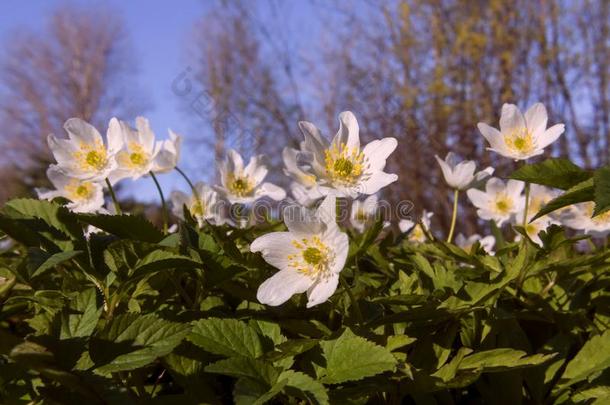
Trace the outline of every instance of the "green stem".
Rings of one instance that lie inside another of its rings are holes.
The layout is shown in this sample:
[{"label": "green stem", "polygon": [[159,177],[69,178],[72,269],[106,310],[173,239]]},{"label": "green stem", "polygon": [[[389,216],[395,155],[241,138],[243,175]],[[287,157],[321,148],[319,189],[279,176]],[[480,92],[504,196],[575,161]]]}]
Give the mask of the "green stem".
[{"label": "green stem", "polygon": [[359,304],[357,302],[352,292],[351,288],[344,279],[344,278],[339,275],[339,279],[342,286],[346,291],[347,292],[355,312],[359,324],[363,324],[364,322],[362,314],[360,310]]},{"label": "green stem", "polygon": [[115,210],[117,215],[122,215],[122,211],[119,204],[118,200],[111,184],[108,178],[106,178],[105,181],[114,204]]},{"label": "green stem", "polygon": [[162,206],[163,226],[163,230],[164,234],[167,234],[168,230],[168,216],[169,218],[167,206],[163,192],[158,180],[155,175],[151,170],[150,172],[149,172],[155,184],[160,196]]},{"label": "green stem", "polygon": [[525,186],[525,203],[523,221],[523,227],[526,228],[527,226],[528,213],[529,201],[530,187],[530,183],[526,181]]},{"label": "green stem", "polygon": [[177,166],[176,165],[175,169],[185,180],[188,184],[196,197],[197,197],[197,194],[196,189],[194,185],[185,173]]},{"label": "green stem", "polygon": [[457,217],[458,205],[459,190],[455,189],[454,193],[453,210],[451,224],[449,234],[447,240],[448,243],[451,243],[454,234]]}]

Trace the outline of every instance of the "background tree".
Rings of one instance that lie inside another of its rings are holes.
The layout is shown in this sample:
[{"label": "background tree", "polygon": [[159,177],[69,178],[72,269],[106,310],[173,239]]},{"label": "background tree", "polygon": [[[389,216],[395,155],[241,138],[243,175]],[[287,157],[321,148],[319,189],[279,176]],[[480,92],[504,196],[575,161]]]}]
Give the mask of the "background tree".
[{"label": "background tree", "polygon": [[[48,133],[63,134],[63,122],[70,117],[79,117],[92,123],[103,132],[110,117],[116,115],[128,120],[142,112],[144,104],[139,97],[134,78],[136,72],[123,22],[113,13],[105,9],[64,7],[56,10],[50,17],[44,31],[23,30],[14,33],[4,52],[0,65],[0,121],[3,125],[3,134],[0,142],[4,152],[0,162],[3,184],[16,184],[22,193],[47,184],[45,171],[52,158],[45,142]],[[11,196],[19,191],[13,189]]]}]

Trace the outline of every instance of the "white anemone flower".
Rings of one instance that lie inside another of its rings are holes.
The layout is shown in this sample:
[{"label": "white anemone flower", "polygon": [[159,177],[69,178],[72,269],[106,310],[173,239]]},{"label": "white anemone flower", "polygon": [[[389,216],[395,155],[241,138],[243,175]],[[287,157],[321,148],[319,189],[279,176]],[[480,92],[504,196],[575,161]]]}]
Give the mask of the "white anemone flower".
[{"label": "white anemone flower", "polygon": [[56,189],[54,190],[36,190],[40,199],[44,199],[51,200],[57,197],[62,197],[70,200],[66,207],[74,212],[83,213],[88,213],[99,212],[102,208],[104,204],[104,200],[103,187],[101,183],[88,180],[82,180],[67,176],[56,166],[52,165],[47,171],[47,177]]},{"label": "white anemone flower", "polygon": [[377,195],[373,194],[362,201],[358,200],[354,200],[352,203],[350,215],[350,222],[353,227],[361,233],[364,232],[365,228],[375,222],[377,213],[378,199]]},{"label": "white anemone flower", "polygon": [[[552,224],[556,224],[560,223],[552,217],[547,215],[531,221],[536,214],[551,200],[554,198],[554,194],[552,190],[542,185],[532,184],[530,188],[527,217],[527,222],[525,228],[525,230],[529,238],[536,244],[541,247],[544,245],[538,234]],[[519,226],[523,225],[524,209],[517,213],[513,219],[515,225]],[[520,235],[516,236],[515,240],[520,240]]]},{"label": "white anemone flower", "polygon": [[467,196],[477,208],[477,213],[480,218],[486,220],[494,220],[499,227],[524,208],[525,200],[521,193],[524,187],[524,183],[517,180],[510,180],[506,183],[497,178],[491,178],[486,184],[485,191],[474,189],[467,190]]},{"label": "white anemone flower", "polygon": [[226,222],[221,211],[222,205],[218,197],[218,193],[203,182],[198,182],[194,185],[195,191],[189,195],[181,191],[173,191],[170,196],[172,204],[172,213],[180,219],[184,219],[184,207],[186,206],[193,218],[197,220],[199,226],[202,227],[207,221],[215,225],[221,225]]},{"label": "white anemone flower", "polygon": [[152,171],[156,173],[166,173],[174,169],[177,165],[179,161],[181,151],[182,137],[181,135],[177,134],[170,129],[169,132],[169,139],[162,141],[161,142],[159,150],[153,162]]},{"label": "white anemone flower", "polygon": [[408,240],[413,243],[422,243],[427,241],[426,233],[430,231],[431,221],[431,217],[435,214],[424,210],[422,214],[421,220],[421,224],[408,219],[403,219],[399,221],[399,228],[402,233],[409,232]]},{"label": "white anemone flower", "polygon": [[288,232],[275,232],[264,235],[253,241],[250,248],[252,252],[261,252],[264,260],[281,270],[261,284],[257,292],[259,302],[272,306],[278,306],[290,299],[292,295],[307,292],[308,301],[307,306],[309,308],[324,302],[335,292],[339,279],[339,275],[345,264],[349,248],[348,236],[340,230],[336,223],[336,198],[328,195],[316,211],[311,211],[303,207],[297,206],[286,207],[284,211],[284,221],[288,229]]},{"label": "white anemone flower", "polygon": [[450,151],[444,160],[435,155],[437,161],[441,168],[445,181],[451,188],[462,191],[474,187],[492,175],[494,170],[491,166],[481,171],[475,173],[476,167],[476,162],[467,160],[459,162],[456,155]]},{"label": "white anemone flower", "polygon": [[64,128],[68,134],[69,139],[59,139],[52,134],[48,135],[48,143],[56,161],[58,169],[68,176],[84,180],[98,181],[106,179],[117,166],[115,156],[120,150],[123,144],[121,130],[119,122],[115,117],[110,120],[106,135],[107,141],[107,147],[99,132],[90,124],[78,118],[70,118],[64,123]]},{"label": "white anemone flower", "polygon": [[476,234],[466,237],[461,233],[456,236],[455,244],[470,254],[475,243],[478,242],[483,249],[487,254],[493,255],[493,248],[495,244],[495,238],[490,235],[483,237],[480,235]]},{"label": "white anemone flower", "polygon": [[582,231],[587,234],[590,234],[597,237],[604,237],[610,234],[610,210],[594,217],[592,217],[594,210],[594,202],[587,202],[583,203],[572,205],[570,210],[565,212],[562,216],[561,221],[562,224],[573,229]]},{"label": "white anemone flower", "polygon": [[310,207],[314,205],[319,199],[325,197],[318,191],[317,187],[311,188],[307,188],[300,184],[296,182],[292,182],[290,186],[290,190],[291,194],[296,202],[301,205],[305,207]]},{"label": "white anemone flower", "polygon": [[564,124],[557,124],[547,129],[548,118],[546,109],[542,103],[536,103],[523,114],[515,104],[503,104],[502,109],[499,130],[484,123],[479,123],[478,128],[482,135],[486,138],[490,145],[488,149],[496,152],[503,156],[516,160],[524,160],[542,154],[545,148],[559,138],[564,131]]},{"label": "white anemone flower", "polygon": [[334,194],[338,196],[355,198],[360,194],[368,195],[377,193],[380,189],[397,180],[397,174],[388,174],[383,171],[388,157],[395,149],[397,145],[397,139],[390,137],[374,140],[361,149],[359,134],[359,126],[355,116],[352,112],[346,111],[339,115],[340,128],[331,142],[321,136],[320,131],[310,122],[298,122],[305,139],[304,150],[301,154],[303,158],[308,160],[308,170],[315,178],[320,190],[324,194]]},{"label": "white anemone flower", "polygon": [[156,157],[162,143],[155,141],[155,135],[151,128],[148,120],[143,117],[136,117],[136,129],[131,128],[127,123],[120,121],[122,136],[123,134],[123,149],[117,153],[116,158],[118,166],[116,170],[110,176],[112,184],[124,178],[129,178],[136,180],[143,176],[148,175],[152,169]]},{"label": "white anemone flower", "polygon": [[268,182],[263,182],[268,172],[263,155],[252,157],[248,164],[244,167],[243,159],[239,153],[232,149],[228,151],[227,158],[220,168],[221,186],[216,187],[220,194],[233,204],[239,203],[244,204],[252,203],[258,199],[267,196],[274,200],[279,201],[285,198],[286,194],[283,188]]}]

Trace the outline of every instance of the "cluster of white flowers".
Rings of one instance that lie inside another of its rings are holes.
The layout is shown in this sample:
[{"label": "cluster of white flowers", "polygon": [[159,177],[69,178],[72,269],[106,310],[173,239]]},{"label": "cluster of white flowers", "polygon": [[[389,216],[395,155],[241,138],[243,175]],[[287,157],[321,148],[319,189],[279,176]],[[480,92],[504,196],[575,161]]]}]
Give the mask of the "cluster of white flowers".
[{"label": "cluster of white flowers", "polygon": [[[397,147],[397,140],[391,137],[375,140],[361,148],[358,123],[353,113],[347,111],[339,114],[339,130],[330,142],[313,123],[299,122],[304,138],[298,149],[285,148],[282,155],[285,174],[291,178],[290,192],[295,202],[284,209],[283,218],[288,231],[268,233],[254,240],[250,246],[251,252],[260,252],[265,260],[280,271],[260,285],[257,295],[259,302],[270,305],[281,305],[295,294],[306,292],[309,307],[325,302],[336,290],[349,248],[349,236],[338,226],[336,216],[337,198],[352,199],[349,223],[355,232],[363,232],[377,220],[379,207],[376,193],[398,179],[396,175],[384,172],[387,158]],[[56,190],[38,192],[41,198],[65,197],[74,212],[103,212],[105,190],[124,178],[136,179],[150,174],[156,182],[155,173],[165,173],[175,169],[191,184],[191,195],[175,190],[171,195],[173,215],[183,219],[186,209],[202,228],[207,223],[217,225],[236,224],[225,216],[222,202],[249,206],[264,197],[279,201],[286,199],[286,190],[265,180],[269,172],[263,156],[253,156],[247,164],[236,150],[228,150],[226,160],[219,166],[221,184],[210,186],[202,182],[193,184],[177,166],[180,153],[181,137],[170,131],[168,140],[157,141],[146,119],[138,117],[134,128],[114,118],[110,121],[105,141],[93,126],[75,117],[65,123],[68,140],[49,135],[49,145],[57,162],[48,169],[48,177]],[[505,181],[492,177],[494,170],[490,166],[478,172],[474,161],[459,161],[451,151],[444,160],[436,156],[446,182],[455,193],[453,218],[447,241],[451,242],[457,216],[459,192],[465,191],[481,220],[494,221],[497,226],[509,223],[524,225],[529,239],[542,246],[539,233],[552,223],[560,222],[567,226],[592,233],[610,233],[610,213],[591,219],[592,205],[582,204],[563,211],[558,215],[530,220],[555,195],[552,190],[535,185],[528,189],[524,183],[514,180]],[[498,130],[482,123],[477,126],[490,145],[489,149],[513,160],[524,160],[539,154],[562,134],[564,126],[559,124],[547,129],[547,114],[544,106],[538,102],[523,115],[515,105],[504,104]],[[431,220],[433,213],[425,211],[418,222],[403,218],[397,225],[411,243],[423,243],[432,235]],[[491,236],[457,234],[455,244],[468,252],[477,244],[490,255],[496,240]]]},{"label": "cluster of white flowers", "polygon": [[72,118],[66,121],[64,128],[68,135],[68,139],[60,139],[50,134],[48,138],[48,144],[57,163],[50,166],[47,175],[55,190],[38,190],[39,198],[50,199],[61,197],[70,201],[67,206],[75,212],[104,212],[104,197],[103,190],[126,178],[137,179],[148,174],[169,172],[174,168],[179,158],[181,137],[170,131],[170,140],[157,142],[146,118],[138,117],[136,121],[136,129],[131,128],[128,124],[115,118],[110,120],[106,134],[106,143],[95,127],[78,118]]}]

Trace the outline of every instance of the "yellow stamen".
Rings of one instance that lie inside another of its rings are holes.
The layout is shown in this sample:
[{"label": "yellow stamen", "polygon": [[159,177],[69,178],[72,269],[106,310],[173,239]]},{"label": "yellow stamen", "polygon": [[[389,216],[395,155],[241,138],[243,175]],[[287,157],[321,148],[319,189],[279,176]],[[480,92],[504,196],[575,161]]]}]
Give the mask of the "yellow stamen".
[{"label": "yellow stamen", "polygon": [[345,144],[341,144],[338,148],[335,144],[329,149],[325,151],[325,166],[326,172],[331,181],[337,183],[344,185],[351,185],[356,184],[364,172],[365,164],[364,154],[358,148],[348,148]]},{"label": "yellow stamen", "polygon": [[531,132],[526,128],[521,128],[515,130],[508,134],[504,136],[504,140],[506,147],[512,151],[522,155],[526,155],[533,152],[535,149],[534,139]]},{"label": "yellow stamen", "polygon": [[334,257],[329,249],[321,240],[317,235],[310,238],[302,238],[300,241],[296,240],[292,240],[292,245],[300,251],[300,254],[291,254],[287,256],[290,267],[294,268],[299,272],[312,278],[319,276],[325,277],[329,275],[330,266]]}]

